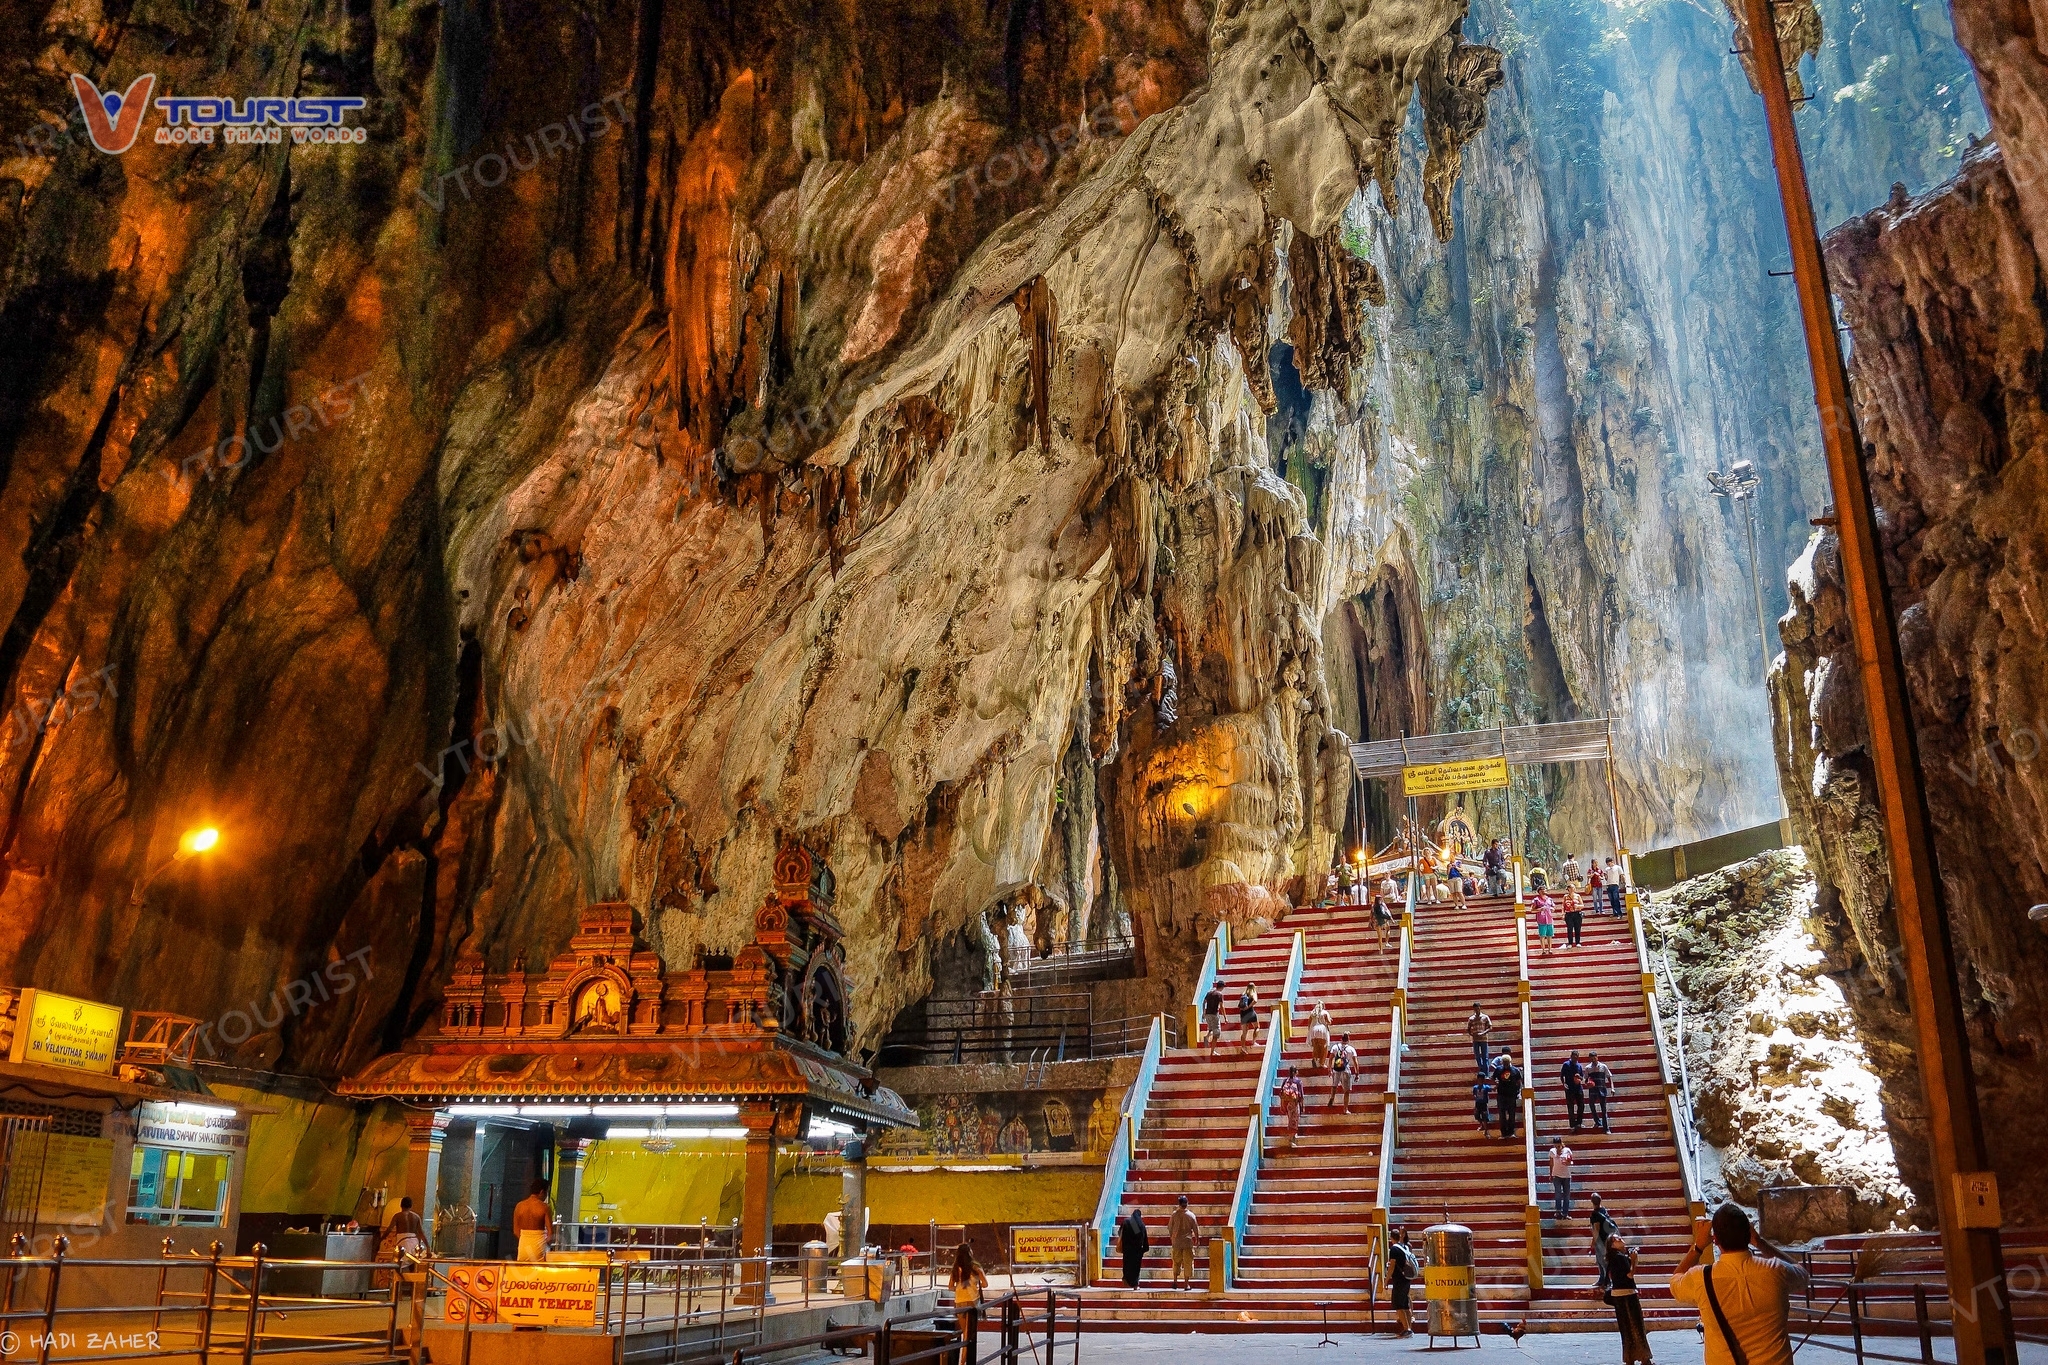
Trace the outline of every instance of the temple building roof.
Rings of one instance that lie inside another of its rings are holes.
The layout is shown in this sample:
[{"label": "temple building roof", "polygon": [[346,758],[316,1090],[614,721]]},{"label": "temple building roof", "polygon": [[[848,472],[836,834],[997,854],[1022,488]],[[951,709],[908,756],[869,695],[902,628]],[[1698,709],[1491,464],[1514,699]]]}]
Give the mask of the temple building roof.
[{"label": "temple building roof", "polygon": [[637,1099],[806,1102],[817,1110],[876,1126],[915,1125],[916,1116],[893,1091],[877,1086],[868,1070],[845,1056],[848,995],[839,927],[829,911],[830,882],[801,847],[787,845],[776,857],[775,888],[756,917],[756,939],[731,957],[674,973],[638,941],[631,905],[608,901],[586,907],[568,947],[539,972],[528,972],[522,956],[507,973],[490,973],[474,953],[459,961],[437,1018],[399,1051],[378,1058],[338,1086],[342,1094],[436,1103],[524,1099],[604,1101]]}]

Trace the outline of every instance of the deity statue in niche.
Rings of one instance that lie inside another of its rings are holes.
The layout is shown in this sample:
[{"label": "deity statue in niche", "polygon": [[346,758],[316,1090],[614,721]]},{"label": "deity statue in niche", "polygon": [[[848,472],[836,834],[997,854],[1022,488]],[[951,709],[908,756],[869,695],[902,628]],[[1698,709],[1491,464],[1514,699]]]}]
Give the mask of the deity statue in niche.
[{"label": "deity statue in niche", "polygon": [[1030,907],[1019,903],[1004,910],[1006,926],[1004,946],[1006,966],[1011,973],[1025,968],[1032,961],[1034,953],[1028,921],[1032,913]]},{"label": "deity statue in niche", "polygon": [[971,1099],[955,1095],[947,1095],[939,1098],[934,1118],[934,1150],[941,1154],[960,1155],[981,1153],[981,1118],[978,1107]]},{"label": "deity statue in niche", "polygon": [[1439,827],[1441,845],[1447,857],[1456,858],[1463,856],[1464,850],[1476,844],[1476,833],[1461,801],[1444,818]]},{"label": "deity statue in niche", "polygon": [[572,1017],[576,1031],[620,1031],[624,1021],[622,997],[618,985],[609,978],[599,978],[583,987],[576,996]]}]

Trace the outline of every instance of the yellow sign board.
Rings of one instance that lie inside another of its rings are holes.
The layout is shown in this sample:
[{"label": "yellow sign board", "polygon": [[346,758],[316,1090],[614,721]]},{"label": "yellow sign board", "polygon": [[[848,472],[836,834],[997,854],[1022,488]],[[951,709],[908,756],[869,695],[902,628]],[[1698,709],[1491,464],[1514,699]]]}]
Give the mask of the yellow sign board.
[{"label": "yellow sign board", "polygon": [[21,993],[10,1060],[109,1074],[113,1071],[123,1013],[120,1008],[31,988]]},{"label": "yellow sign board", "polygon": [[1071,1225],[1030,1227],[1012,1226],[1012,1263],[1039,1265],[1078,1265],[1081,1260],[1081,1228]]},{"label": "yellow sign board", "polygon": [[75,1222],[88,1219],[97,1223],[104,1211],[113,1160],[113,1139],[52,1133],[47,1138],[38,1205],[40,1222]]},{"label": "yellow sign board", "polygon": [[1472,1269],[1467,1266],[1431,1266],[1424,1269],[1425,1300],[1463,1300],[1473,1298]]},{"label": "yellow sign board", "polygon": [[1504,757],[1487,758],[1408,766],[1403,768],[1403,795],[1408,796],[1442,794],[1502,788],[1509,786],[1508,768]]},{"label": "yellow sign board", "polygon": [[514,1263],[501,1266],[498,1278],[497,1320],[509,1324],[567,1327],[595,1327],[601,1272],[597,1266]]}]

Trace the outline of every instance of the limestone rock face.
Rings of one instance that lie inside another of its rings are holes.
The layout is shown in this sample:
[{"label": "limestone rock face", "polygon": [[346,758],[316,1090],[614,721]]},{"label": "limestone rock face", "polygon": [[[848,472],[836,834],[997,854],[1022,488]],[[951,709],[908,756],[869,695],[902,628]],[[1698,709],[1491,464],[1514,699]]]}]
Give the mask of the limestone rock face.
[{"label": "limestone rock face", "polygon": [[[1912,1198],[1901,1180],[1880,1097],[1880,1081],[1857,1031],[1857,1022],[1812,924],[1817,885],[1800,851],[1782,850],[1691,880],[1653,896],[1647,913],[1653,950],[1670,973],[1659,982],[1684,994],[1684,1050],[1709,1204],[1730,1198],[1754,1209],[1764,1188],[1792,1185],[1839,1185],[1847,1188],[1849,1230],[1882,1230],[1908,1211]],[[1679,1013],[1668,989],[1662,1006],[1670,1055],[1677,1056]]]},{"label": "limestone rock face", "polygon": [[[747,939],[778,840],[803,839],[835,869],[864,1043],[931,985],[933,949],[1004,898],[1031,895],[1077,941],[1130,922],[1162,1004],[1215,917],[1264,918],[1330,857],[1346,787],[1319,654],[1327,569],[1300,491],[1274,475],[1264,433],[1289,242],[1326,240],[1361,186],[1391,173],[1409,103],[1420,91],[1438,231],[1500,59],[1460,37],[1463,0],[983,7],[619,5],[523,11],[373,1],[149,14],[50,5],[3,38],[15,122],[60,125],[72,69],[114,88],[148,70],[179,91],[365,94],[369,140],[359,147],[157,147],[110,158],[58,127],[8,161],[0,676],[14,710],[1,760],[0,977],[213,1018],[357,951],[369,985],[207,1044],[243,1065],[339,1070],[406,1035],[462,950],[501,966],[558,949],[582,903],[623,895],[672,966]],[[178,832],[204,820],[226,832],[210,858],[174,857]],[[1330,365],[1353,344],[1324,317]]]},{"label": "limestone rock face", "polygon": [[[2048,1103],[2041,1051],[2048,1028],[2048,940],[2026,911],[2048,897],[2047,780],[2039,760],[2048,726],[2040,680],[2048,664],[2039,625],[2048,551],[2048,506],[2042,502],[2048,426],[2044,421],[2042,271],[2030,207],[1997,147],[1974,153],[1956,180],[1918,201],[1902,196],[1829,236],[1829,270],[1854,340],[1850,371],[1901,643],[1978,1083],[2008,1219],[2020,1221],[2048,1212],[2038,1136],[2014,1118]],[[1923,1202],[1931,1198],[1918,1078],[1880,817],[1875,805],[1862,703],[1833,533],[1818,534],[1791,574],[1792,610],[1780,625],[1787,652],[1776,682],[1778,746],[1794,820],[1820,879],[1818,917],[1881,1076],[1902,1170]]]}]

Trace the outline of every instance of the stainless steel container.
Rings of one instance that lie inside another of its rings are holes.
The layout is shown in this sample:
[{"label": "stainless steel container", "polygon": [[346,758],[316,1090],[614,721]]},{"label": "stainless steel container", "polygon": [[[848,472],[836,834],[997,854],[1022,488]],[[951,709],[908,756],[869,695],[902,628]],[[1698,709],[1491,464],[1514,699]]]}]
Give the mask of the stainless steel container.
[{"label": "stainless steel container", "polygon": [[1473,1233],[1463,1225],[1447,1223],[1428,1227],[1423,1233],[1425,1289],[1429,1336],[1479,1336],[1479,1318],[1473,1267]]},{"label": "stainless steel container", "polygon": [[801,1248],[801,1272],[803,1281],[810,1293],[822,1293],[826,1290],[830,1271],[827,1254],[828,1248],[824,1241],[807,1241]]}]

